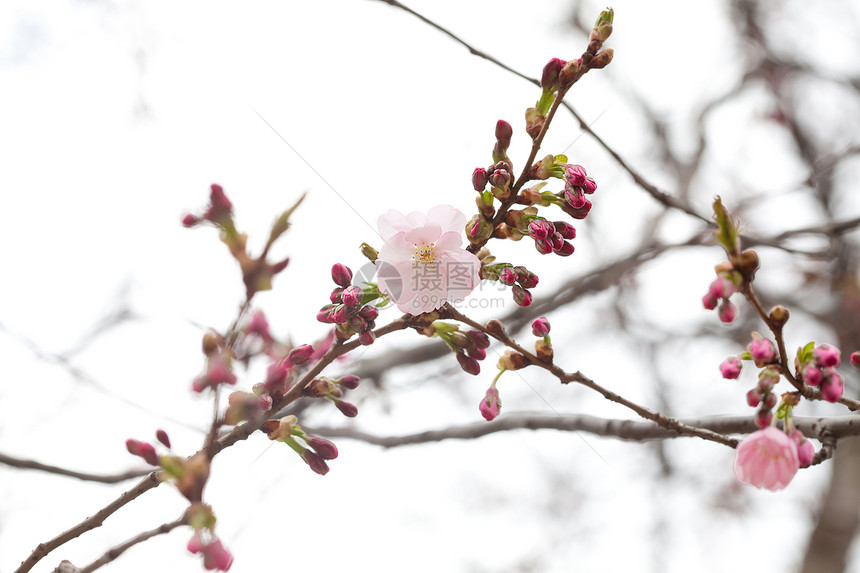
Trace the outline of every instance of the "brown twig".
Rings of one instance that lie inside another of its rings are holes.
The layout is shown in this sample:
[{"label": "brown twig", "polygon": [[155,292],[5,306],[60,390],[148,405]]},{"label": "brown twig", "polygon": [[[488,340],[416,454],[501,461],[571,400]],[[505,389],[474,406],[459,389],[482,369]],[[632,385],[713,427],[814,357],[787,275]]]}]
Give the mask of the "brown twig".
[{"label": "brown twig", "polygon": [[47,542],[40,543],[30,555],[25,559],[14,573],[25,573],[30,570],[44,557],[55,549],[86,532],[101,526],[108,517],[131,501],[135,499],[145,492],[157,486],[161,483],[157,476],[157,472],[152,472],[132,488],[123,493],[116,499],[91,516]]},{"label": "brown twig", "polygon": [[151,472],[151,469],[130,470],[115,474],[97,474],[72,470],[67,469],[27,459],[13,457],[6,454],[0,453],[0,463],[13,467],[21,469],[28,469],[42,471],[48,473],[75,478],[80,480],[111,484],[117,483],[131,479],[138,478]]},{"label": "brown twig", "polygon": [[[398,436],[381,436],[346,427],[322,427],[304,428],[310,433],[330,438],[342,438],[353,439],[387,448],[443,441],[449,439],[463,440],[474,439],[496,433],[522,429],[535,430],[581,431],[600,436],[632,441],[662,440],[679,437],[677,432],[654,423],[623,419],[610,419],[582,414],[551,414],[531,412],[514,412],[501,415],[491,422],[478,422]],[[855,415],[832,418],[793,417],[792,423],[808,437],[818,437],[824,444],[827,440],[821,436],[830,436],[834,444],[836,439],[860,435],[860,419]],[[685,426],[703,429],[722,434],[748,434],[759,429],[752,416],[727,416],[677,420]]]},{"label": "brown twig", "polygon": [[640,416],[680,435],[696,436],[706,440],[723,444],[733,448],[737,446],[738,440],[707,429],[690,426],[674,418],[655,412],[603,387],[579,371],[570,374],[554,364],[547,364],[525,349],[504,333],[500,334],[489,331],[486,327],[468,318],[452,308],[448,308],[452,317],[495,338],[507,346],[522,354],[532,364],[548,371],[557,377],[562,384],[575,383],[585,386],[601,394],[608,400],[619,404],[631,410]]},{"label": "brown twig", "polygon": [[99,558],[88,565],[84,567],[77,569],[75,573],[91,573],[96,570],[116,559],[128,549],[153,537],[168,533],[178,527],[188,524],[188,517],[184,515],[173,522],[165,523],[151,530],[143,532],[123,543],[109,550]]}]

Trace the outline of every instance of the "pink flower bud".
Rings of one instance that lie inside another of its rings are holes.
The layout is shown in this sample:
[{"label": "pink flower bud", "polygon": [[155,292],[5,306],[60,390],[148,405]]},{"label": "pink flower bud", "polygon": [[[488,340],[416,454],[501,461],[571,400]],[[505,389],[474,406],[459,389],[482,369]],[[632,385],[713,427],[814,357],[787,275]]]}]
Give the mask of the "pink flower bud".
[{"label": "pink flower bud", "polygon": [[773,409],[777,403],[777,397],[775,393],[770,393],[764,394],[763,392],[763,401],[762,408],[769,410]]},{"label": "pink flower bud", "polygon": [[367,305],[360,309],[358,315],[368,322],[375,320],[378,316],[379,312],[376,307]]},{"label": "pink flower bud", "polygon": [[515,285],[512,290],[513,298],[514,302],[520,306],[527,307],[531,304],[532,300],[532,296],[530,292],[524,288],[519,285]]},{"label": "pink flower bud", "polygon": [[329,472],[329,468],[325,460],[318,454],[310,450],[303,450],[301,456],[302,458],[314,472],[320,475],[324,475]]},{"label": "pink flower bud", "polygon": [[826,401],[834,403],[838,401],[842,396],[844,389],[844,382],[841,376],[836,371],[831,368],[827,368],[824,372],[823,378],[820,389],[822,396]]},{"label": "pink flower bud", "polygon": [[769,339],[758,336],[755,333],[752,340],[748,346],[747,349],[750,353],[757,364],[769,364],[775,361],[776,357],[776,350],[773,344]]},{"label": "pink flower bud", "polygon": [[792,431],[791,436],[797,447],[799,466],[802,468],[810,466],[814,458],[815,451],[814,446],[810,441],[805,438],[803,433],[796,429]]},{"label": "pink flower bud", "polygon": [[856,368],[860,368],[860,351],[854,351],[850,356],[850,364]]},{"label": "pink flower bud", "polygon": [[566,191],[563,194],[563,199],[567,208],[565,211],[574,218],[580,220],[586,218],[592,207],[592,203],[587,199],[577,194]]},{"label": "pink flower bud", "polygon": [[359,333],[358,339],[360,344],[366,346],[372,345],[376,338],[375,333],[371,330],[366,330]]},{"label": "pink flower bud", "polygon": [[469,337],[473,344],[478,348],[484,349],[488,348],[490,344],[490,340],[488,335],[482,331],[474,330],[470,330],[466,332],[466,336]]},{"label": "pink flower bud", "polygon": [[555,227],[551,222],[541,219],[535,219],[528,224],[528,234],[534,239],[545,239],[555,232]]},{"label": "pink flower bud", "polygon": [[458,352],[456,355],[457,360],[463,370],[467,373],[474,375],[480,374],[480,365],[478,361],[474,358],[468,356],[462,353]]},{"label": "pink flower bud", "polygon": [[210,206],[204,218],[215,223],[223,222],[224,219],[232,217],[232,204],[224,192],[222,186],[213,183],[210,187]]},{"label": "pink flower bud", "polygon": [[156,432],[156,437],[159,442],[167,448],[171,448],[171,445],[168,434],[162,429],[158,429]]},{"label": "pink flower bud", "polygon": [[508,171],[504,169],[497,169],[492,172],[489,178],[490,184],[494,187],[505,188],[513,182],[513,175]]},{"label": "pink flower bud", "polygon": [[349,417],[353,417],[357,416],[358,411],[357,407],[353,404],[349,402],[342,400],[335,399],[334,402],[337,408],[344,416]]},{"label": "pink flower bud", "polygon": [[481,348],[473,347],[466,350],[467,355],[470,357],[480,361],[486,358],[486,350]]},{"label": "pink flower bud", "polygon": [[340,304],[333,308],[330,314],[330,318],[332,322],[339,323],[344,323],[347,319],[348,309],[345,304]]},{"label": "pink flower bud", "polygon": [[728,324],[734,321],[737,312],[737,308],[732,302],[728,300],[724,300],[720,306],[718,312],[718,316],[721,322]]},{"label": "pink flower bud", "polygon": [[312,345],[306,344],[295,347],[289,352],[288,359],[291,363],[297,365],[305,363],[311,357],[314,352]]},{"label": "pink flower bud", "polygon": [[773,414],[769,408],[763,407],[756,412],[755,419],[756,424],[761,428],[769,427],[773,417]]},{"label": "pink flower bud", "polygon": [[352,276],[352,272],[350,268],[340,263],[338,263],[332,266],[331,274],[333,281],[340,286],[344,288],[351,286]]},{"label": "pink flower bud", "polygon": [[587,194],[593,194],[596,190],[596,184],[595,180],[591,177],[587,177],[582,187],[584,192]]},{"label": "pink flower bud", "polygon": [[183,226],[187,228],[193,227],[199,224],[201,220],[200,218],[192,214],[187,214],[183,216],[181,221]]},{"label": "pink flower bud", "polygon": [[316,317],[318,321],[325,323],[330,323],[334,322],[333,316],[333,312],[338,305],[332,304],[328,304],[321,308],[317,313]]},{"label": "pink flower bud", "polygon": [[841,363],[841,353],[839,349],[827,344],[822,344],[813,349],[813,354],[816,364],[821,367],[838,367]]},{"label": "pink flower bud", "polygon": [[564,178],[567,184],[577,187],[584,185],[587,175],[585,169],[581,165],[571,164],[566,164],[564,170]]},{"label": "pink flower bud", "polygon": [[158,457],[153,446],[148,443],[132,439],[128,439],[126,442],[126,447],[130,454],[140,457],[149,464],[155,466],[160,465]]},{"label": "pink flower bud", "polygon": [[566,222],[562,221],[556,221],[552,223],[555,227],[556,231],[560,233],[564,239],[571,240],[576,237],[576,230],[574,226]]},{"label": "pink flower bud", "polygon": [[360,378],[358,376],[350,374],[339,378],[336,382],[345,388],[346,388],[351,390],[357,388],[360,382]]},{"label": "pink flower bud", "polygon": [[797,446],[794,441],[784,432],[773,427],[767,427],[748,436],[737,446],[737,454],[734,467],[737,478],[743,483],[774,491],[780,490],[786,487],[797,472],[800,465],[798,455]]},{"label": "pink flower bud", "polygon": [[226,549],[218,538],[214,538],[204,551],[204,569],[211,570],[228,571],[232,565],[233,557],[231,553]]},{"label": "pink flower bud", "polygon": [[509,147],[511,140],[513,131],[511,125],[507,122],[503,120],[499,120],[496,125],[495,136],[501,148],[505,150]]},{"label": "pink flower bud", "polygon": [[522,287],[527,289],[536,287],[539,281],[539,277],[521,265],[513,268],[517,275],[517,281]]},{"label": "pink flower bud", "polygon": [[729,280],[725,277],[719,276],[709,285],[709,293],[716,298],[728,298],[737,291],[736,286]]},{"label": "pink flower bud", "polygon": [[311,436],[306,436],[304,439],[311,448],[321,457],[326,460],[329,460],[337,458],[338,454],[337,448],[333,442],[322,438]]},{"label": "pink flower bud", "polygon": [[487,421],[491,421],[499,415],[501,406],[501,402],[498,390],[492,385],[486,392],[486,393],[480,404],[479,409],[482,415]]},{"label": "pink flower bud", "polygon": [[804,382],[809,385],[817,387],[821,384],[823,377],[821,369],[812,364],[807,364],[802,370],[802,377]]},{"label": "pink flower bud", "polygon": [[559,73],[566,63],[567,62],[558,58],[553,58],[545,65],[542,72],[541,83],[542,90],[545,92],[554,92],[558,90],[559,86]]},{"label": "pink flower bud", "polygon": [[570,256],[574,252],[575,248],[571,243],[567,241],[563,241],[560,247],[555,250],[555,254],[559,256],[564,256],[562,257]]},{"label": "pink flower bud", "polygon": [[714,310],[719,303],[719,299],[708,293],[703,296],[702,301],[704,308],[708,310]]},{"label": "pink flower bud", "polygon": [[536,240],[534,244],[537,251],[541,254],[545,255],[553,252],[553,248],[551,244],[545,239]]},{"label": "pink flower bud", "polygon": [[535,336],[539,337],[543,337],[547,336],[550,331],[551,327],[549,322],[547,318],[542,316],[532,321],[532,331]]},{"label": "pink flower bud", "polygon": [[503,269],[499,273],[499,280],[501,283],[509,286],[514,284],[517,279],[517,274],[512,268],[508,267]]},{"label": "pink flower bud", "polygon": [[345,305],[349,307],[356,307],[360,305],[363,295],[362,288],[355,286],[350,286],[352,287],[345,288],[342,293],[342,300]]},{"label": "pink flower bud", "polygon": [[761,402],[762,397],[760,392],[757,387],[749,390],[746,396],[748,405],[752,407],[757,407]]},{"label": "pink flower bud", "polygon": [[720,371],[724,379],[737,379],[741,373],[742,365],[741,359],[735,356],[728,358],[720,364]]},{"label": "pink flower bud", "polygon": [[486,169],[480,168],[476,168],[473,172],[472,177],[472,181],[475,191],[480,192],[484,191],[488,182],[488,175]]}]

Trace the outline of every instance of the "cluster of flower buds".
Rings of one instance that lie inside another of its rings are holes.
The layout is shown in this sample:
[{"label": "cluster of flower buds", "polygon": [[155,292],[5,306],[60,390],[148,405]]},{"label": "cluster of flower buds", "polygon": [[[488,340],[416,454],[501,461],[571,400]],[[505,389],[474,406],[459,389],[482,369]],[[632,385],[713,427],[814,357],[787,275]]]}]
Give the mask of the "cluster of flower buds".
[{"label": "cluster of flower buds", "polygon": [[262,429],[266,432],[271,440],[281,441],[290,446],[314,472],[324,476],[329,470],[326,461],[337,458],[338,450],[334,443],[328,440],[308,434],[298,425],[296,416],[289,415],[277,420],[268,420]]},{"label": "cluster of flower buds", "polygon": [[354,389],[358,387],[360,380],[356,375],[346,375],[336,379],[331,379],[327,377],[316,377],[303,388],[302,393],[305,396],[315,398],[324,398],[332,402],[342,414],[348,417],[355,417],[358,412],[357,407],[353,404],[344,400],[343,397],[346,391]]},{"label": "cluster of flower buds", "polygon": [[373,330],[378,313],[378,309],[374,306],[367,304],[379,298],[378,294],[351,285],[352,277],[352,271],[345,265],[339,263],[332,266],[332,279],[338,285],[332,292],[330,296],[331,303],[321,308],[316,317],[320,322],[336,324],[337,337],[344,341],[357,332],[359,342],[364,345],[371,345],[376,338]]},{"label": "cluster of flower buds", "polygon": [[535,140],[543,130],[550,110],[557,99],[561,99],[570,87],[591,69],[600,69],[606,67],[613,59],[613,49],[602,49],[604,42],[611,36],[614,11],[610,8],[600,14],[591,32],[588,47],[581,57],[567,61],[557,58],[551,59],[544,67],[541,78],[542,94],[535,106],[526,110],[526,132]]},{"label": "cluster of flower buds", "polygon": [[562,201],[561,206],[564,211],[575,219],[585,219],[589,213],[592,207],[591,201],[584,196],[594,194],[596,188],[596,184],[593,178],[589,177],[582,165],[566,164],[564,170],[565,189],[560,195]]},{"label": "cluster of flower buds", "polygon": [[777,351],[772,341],[755,332],[745,352],[740,355],[727,358],[720,366],[721,375],[727,379],[737,379],[740,375],[742,368],[742,360],[753,360],[756,366],[763,369],[759,372],[757,385],[747,393],[747,403],[752,407],[758,407],[755,419],[759,427],[765,427],[769,425],[773,416],[772,410],[777,404],[778,399],[772,388],[780,381],[780,370]]},{"label": "cluster of flower buds", "polygon": [[[129,453],[140,457],[150,465],[156,466],[160,466],[161,462],[153,444],[129,438],[126,442],[126,447]],[[169,437],[164,430],[159,429],[156,433],[156,440],[170,450],[170,442]]]},{"label": "cluster of flower buds", "polygon": [[730,323],[734,321],[737,312],[737,308],[729,299],[733,294],[737,292],[737,287],[732,281],[729,273],[719,275],[710,285],[707,293],[702,300],[704,308],[708,310],[713,310],[719,306],[718,315],[721,322],[726,323]]},{"label": "cluster of flower buds", "polygon": [[205,536],[200,531],[196,531],[187,545],[187,550],[193,554],[201,554],[205,570],[229,571],[233,561],[233,556],[223,545],[220,539],[215,535]]},{"label": "cluster of flower buds", "polygon": [[[728,260],[715,265],[716,279],[712,282],[707,293],[702,299],[704,308],[712,310],[719,306],[719,319],[725,323],[731,323],[735,318],[738,309],[730,302],[729,297],[736,292],[741,291],[751,284],[759,267],[759,257],[753,249],[741,250],[740,234],[738,223],[731,215],[722,203],[720,197],[716,197],[713,204],[714,218],[717,228],[713,235],[726,252]],[[772,308],[770,317],[774,328],[781,328],[788,319],[788,311],[782,306]]]},{"label": "cluster of flower buds", "polygon": [[476,375],[480,373],[480,366],[479,362],[486,358],[486,350],[490,344],[490,340],[487,334],[478,330],[460,331],[458,325],[441,321],[435,321],[419,331],[426,336],[437,337],[444,341],[455,354],[460,367],[469,374]]},{"label": "cluster of flower buds", "polygon": [[536,249],[542,254],[554,253],[560,256],[570,256],[574,251],[574,246],[568,241],[576,237],[576,229],[571,225],[562,221],[551,222],[539,217],[535,217],[528,225],[528,235],[534,240]]},{"label": "cluster of flower buds", "polygon": [[513,287],[512,290],[513,299],[519,306],[526,307],[530,305],[532,301],[532,296],[528,289],[533,288],[539,283],[539,277],[527,269],[523,266],[513,266],[506,264],[498,273],[498,279],[502,284]]},{"label": "cluster of flower buds", "polygon": [[186,513],[190,525],[195,532],[187,545],[188,551],[193,554],[200,554],[203,559],[204,569],[209,570],[228,571],[233,564],[233,556],[224,546],[214,532],[216,519],[210,506],[199,502],[191,504]]},{"label": "cluster of flower buds", "polygon": [[806,347],[800,348],[794,361],[797,378],[810,386],[819,388],[822,398],[830,402],[837,402],[842,396],[844,389],[844,381],[842,377],[835,369],[841,364],[841,353],[839,349],[826,343],[814,347],[814,343],[809,343]]},{"label": "cluster of flower buds", "polygon": [[256,258],[250,256],[247,251],[247,235],[237,231],[233,217],[233,206],[220,185],[212,184],[210,188],[210,203],[201,215],[187,214],[182,217],[182,225],[189,228],[208,222],[220,229],[221,239],[229,249],[231,254],[237,260],[243,275],[243,281],[246,287],[246,296],[249,300],[256,292],[272,289],[272,279],[287,267],[289,258],[271,264],[266,260],[269,250],[275,242],[290,226],[289,217],[302,201],[303,197],[278,217],[272,227],[269,238],[260,256]]},{"label": "cluster of flower buds", "polygon": [[210,331],[203,336],[202,348],[207,360],[206,367],[203,374],[192,381],[192,391],[199,393],[208,388],[215,388],[222,384],[235,385],[238,380],[232,370],[232,351],[226,346],[223,336]]},{"label": "cluster of flower buds", "polygon": [[233,204],[227,197],[221,185],[215,184],[210,185],[210,201],[203,213],[199,215],[189,214],[184,215],[182,219],[182,224],[187,228],[191,228],[204,223],[208,222],[222,229],[226,230],[231,228],[235,230],[233,219]]}]

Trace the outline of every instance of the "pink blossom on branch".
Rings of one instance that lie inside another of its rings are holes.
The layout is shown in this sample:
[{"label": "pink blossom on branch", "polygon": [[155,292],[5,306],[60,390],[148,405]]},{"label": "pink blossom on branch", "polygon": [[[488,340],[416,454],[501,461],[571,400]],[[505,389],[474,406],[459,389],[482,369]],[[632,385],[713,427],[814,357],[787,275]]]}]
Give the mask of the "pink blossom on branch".
[{"label": "pink blossom on branch", "polygon": [[777,491],[785,488],[797,472],[800,464],[797,446],[794,440],[784,432],[774,427],[767,427],[751,434],[738,445],[734,467],[737,478],[743,483],[773,491]]},{"label": "pink blossom on branch", "polygon": [[724,379],[737,379],[741,373],[742,367],[742,363],[739,357],[735,356],[726,359],[720,366],[720,371]]},{"label": "pink blossom on branch", "polygon": [[233,561],[233,556],[223,545],[219,538],[213,536],[207,541],[204,540],[201,532],[197,531],[187,545],[188,551],[194,554],[202,554],[205,570],[211,570],[228,571],[232,565]]},{"label": "pink blossom on branch", "polygon": [[460,302],[471,292],[479,282],[480,261],[475,255],[461,248],[463,230],[467,219],[462,213],[449,205],[442,205],[431,208],[428,213],[414,212],[404,215],[393,209],[378,218],[378,229],[385,243],[380,251],[377,261],[379,290],[391,298],[401,312],[415,315],[438,309],[446,302]]},{"label": "pink blossom on branch", "polygon": [[501,402],[498,391],[494,385],[487,389],[487,391],[479,406],[479,409],[482,415],[487,421],[491,421],[499,415],[501,406]]}]

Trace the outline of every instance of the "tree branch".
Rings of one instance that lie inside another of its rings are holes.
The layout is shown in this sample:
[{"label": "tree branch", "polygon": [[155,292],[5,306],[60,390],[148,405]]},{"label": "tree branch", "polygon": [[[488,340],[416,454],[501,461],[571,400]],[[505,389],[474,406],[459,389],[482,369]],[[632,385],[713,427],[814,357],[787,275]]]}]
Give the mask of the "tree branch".
[{"label": "tree branch", "polygon": [[168,533],[178,527],[189,524],[187,516],[183,514],[183,516],[173,522],[165,523],[154,529],[143,532],[118,546],[112,548],[98,559],[86,566],[75,571],[75,573],[91,573],[96,570],[116,559],[128,549],[153,537]]},{"label": "tree branch", "polygon": [[31,570],[34,565],[49,553],[58,547],[88,531],[101,526],[108,517],[128,503],[138,497],[143,493],[157,486],[161,483],[157,476],[158,472],[153,471],[132,488],[123,493],[119,497],[91,516],[54,538],[38,545],[28,558],[24,560],[15,573],[25,573]]},{"label": "tree branch", "polygon": [[86,481],[92,481],[101,483],[112,484],[117,483],[131,479],[142,477],[152,471],[151,469],[131,470],[115,474],[96,474],[66,469],[60,467],[42,463],[32,460],[15,457],[0,453],[0,463],[13,467],[21,469],[31,469],[74,478]]},{"label": "tree branch", "polygon": [[[624,419],[609,419],[583,414],[551,414],[532,412],[515,412],[502,415],[492,422],[477,422],[398,436],[380,436],[352,428],[320,426],[304,429],[312,434],[332,438],[354,439],[386,448],[390,448],[442,441],[448,439],[469,440],[500,432],[515,430],[538,430],[547,429],[572,432],[584,432],[598,436],[616,438],[628,441],[664,440],[678,437],[678,432],[660,426],[653,422]],[[793,425],[809,437],[827,440],[860,435],[860,416],[841,416],[832,418],[792,417]],[[694,427],[722,434],[749,434],[759,429],[752,416],[717,416],[678,420],[685,426]]]}]

